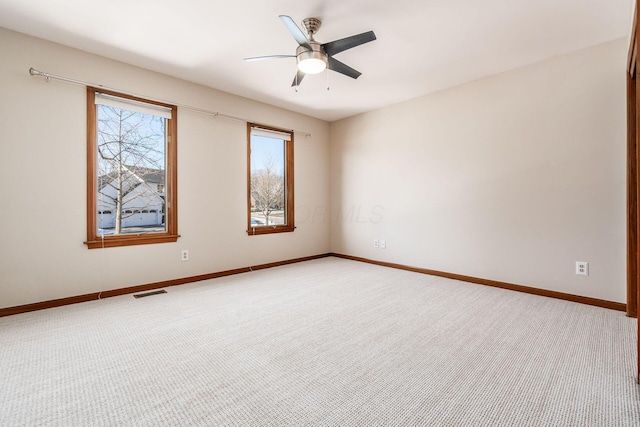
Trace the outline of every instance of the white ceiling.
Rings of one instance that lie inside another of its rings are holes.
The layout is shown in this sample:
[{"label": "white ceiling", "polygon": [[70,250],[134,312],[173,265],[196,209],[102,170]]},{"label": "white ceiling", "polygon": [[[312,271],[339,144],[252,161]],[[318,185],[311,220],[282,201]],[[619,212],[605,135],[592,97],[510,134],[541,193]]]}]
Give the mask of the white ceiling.
[{"label": "white ceiling", "polygon": [[[81,0],[0,0],[0,26],[281,107],[331,121],[412,98],[622,37],[628,37],[634,0],[238,0],[112,0],[100,2]],[[371,30],[375,32],[377,40],[338,54],[336,58],[363,73],[357,81],[333,72],[306,77],[297,93],[290,87],[295,71],[295,58],[245,63],[245,57],[275,54],[294,54],[297,44],[278,18],[280,14],[290,15],[298,24],[306,17],[317,17],[324,22],[315,38],[322,43]],[[57,70],[41,70],[55,74]]]}]

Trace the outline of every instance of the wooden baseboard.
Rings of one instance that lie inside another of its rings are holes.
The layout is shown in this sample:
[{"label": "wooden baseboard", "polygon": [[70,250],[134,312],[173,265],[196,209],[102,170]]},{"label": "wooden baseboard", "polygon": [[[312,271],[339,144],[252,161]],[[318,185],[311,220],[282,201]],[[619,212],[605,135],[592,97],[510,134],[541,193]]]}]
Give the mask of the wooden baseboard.
[{"label": "wooden baseboard", "polygon": [[491,280],[427,269],[414,267],[398,264],[372,260],[370,259],[341,254],[333,253],[331,255],[336,257],[404,270],[437,276],[478,284],[532,294],[575,302],[610,309],[621,311],[626,311],[626,304],[593,298],[537,288]]},{"label": "wooden baseboard", "polygon": [[105,291],[58,299],[0,309],[0,317],[8,316],[17,314],[89,301],[105,298],[151,290],[184,284],[242,273],[296,263],[327,257],[332,255],[328,253],[323,254],[298,258],[246,267],[200,275],[164,281]]},{"label": "wooden baseboard", "polygon": [[377,261],[365,258],[335,253],[316,255],[269,263],[200,275],[105,291],[23,305],[0,309],[0,317],[95,300],[111,297],[157,289],[253,271],[333,256],[346,259],[415,272],[437,276],[521,292],[564,300],[616,310],[621,311],[626,311],[626,304],[548,290],[462,275],[415,267],[400,264]]}]

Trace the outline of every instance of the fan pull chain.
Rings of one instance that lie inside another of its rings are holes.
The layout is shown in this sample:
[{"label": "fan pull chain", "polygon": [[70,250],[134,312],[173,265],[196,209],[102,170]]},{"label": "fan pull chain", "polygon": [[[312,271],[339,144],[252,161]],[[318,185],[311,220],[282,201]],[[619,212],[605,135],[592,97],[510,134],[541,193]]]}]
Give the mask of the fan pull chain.
[{"label": "fan pull chain", "polygon": [[329,68],[325,69],[326,81],[326,88],[328,92],[330,89],[329,80],[329,76],[328,69]]}]

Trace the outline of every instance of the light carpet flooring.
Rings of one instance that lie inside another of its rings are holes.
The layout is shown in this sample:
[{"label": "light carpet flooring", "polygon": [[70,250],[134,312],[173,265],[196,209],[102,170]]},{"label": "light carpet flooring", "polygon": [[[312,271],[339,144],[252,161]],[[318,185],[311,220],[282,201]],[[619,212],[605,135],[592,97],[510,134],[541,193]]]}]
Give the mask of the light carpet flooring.
[{"label": "light carpet flooring", "polygon": [[136,299],[130,295],[0,318],[0,426],[500,426],[640,426],[640,399],[636,377],[636,322],[621,312],[335,258],[322,259],[169,288],[168,293]]}]

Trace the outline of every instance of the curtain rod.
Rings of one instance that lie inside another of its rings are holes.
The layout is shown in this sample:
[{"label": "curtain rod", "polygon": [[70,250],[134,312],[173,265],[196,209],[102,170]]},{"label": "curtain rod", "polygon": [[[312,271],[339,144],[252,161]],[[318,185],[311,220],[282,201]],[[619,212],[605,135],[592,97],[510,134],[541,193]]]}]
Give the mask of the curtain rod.
[{"label": "curtain rod", "polygon": [[[50,79],[58,80],[79,85],[117,92],[136,97],[169,104],[175,104],[180,108],[207,115],[211,115],[215,118],[221,118],[249,123],[254,123],[257,125],[270,126],[272,125],[256,122],[240,117],[212,111],[191,106],[148,97],[133,93],[111,88],[66,77],[45,72],[37,70],[31,66],[28,73],[32,76],[36,76],[43,77],[48,83]],[[292,129],[293,132],[303,134],[306,138],[311,137],[311,133]]]}]

